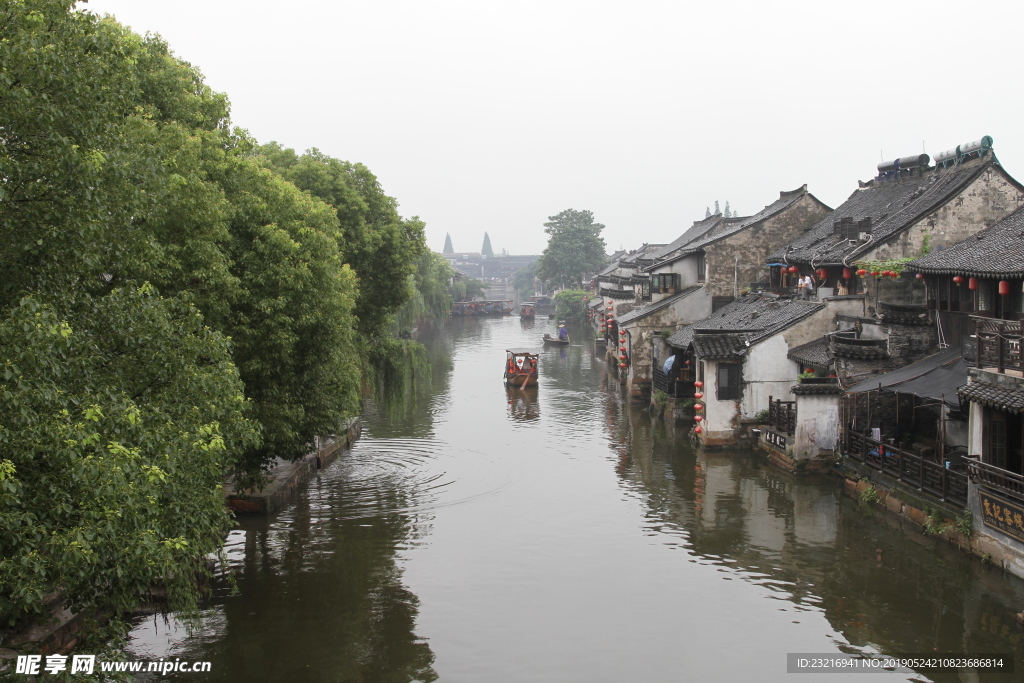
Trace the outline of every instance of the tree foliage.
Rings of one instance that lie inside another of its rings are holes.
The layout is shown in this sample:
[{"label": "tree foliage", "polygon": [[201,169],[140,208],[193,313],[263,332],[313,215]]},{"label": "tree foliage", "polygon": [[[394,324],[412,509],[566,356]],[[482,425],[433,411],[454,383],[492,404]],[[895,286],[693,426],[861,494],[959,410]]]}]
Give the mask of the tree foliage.
[{"label": "tree foliage", "polygon": [[534,280],[537,273],[538,261],[532,261],[524,267],[517,271],[513,277],[513,285],[520,297],[528,297],[534,294],[535,290],[534,285]]},{"label": "tree foliage", "polygon": [[175,608],[195,607],[194,575],[205,570],[204,556],[218,549],[229,521],[220,487],[233,449],[256,443],[258,426],[246,417],[250,409],[226,338],[204,326],[201,313],[181,299],[162,299],[148,286],[138,290],[116,290],[102,297],[80,296],[64,311],[25,296],[0,322],[0,530],[0,612],[5,626],[20,625],[43,610],[44,597],[59,590],[72,610],[102,610],[116,615],[133,608],[153,585],[166,585]]},{"label": "tree foliage", "polygon": [[599,270],[606,262],[604,239],[599,235],[605,226],[594,222],[592,212],[587,210],[581,211],[569,209],[549,218],[545,225],[545,231],[551,237],[538,263],[537,276],[546,281],[551,281],[557,286],[565,287],[573,286],[581,290],[584,277]]},{"label": "tree foliage", "polygon": [[556,316],[561,319],[576,321],[581,321],[585,319],[586,315],[586,310],[587,292],[579,289],[565,289],[555,294],[553,299],[556,305]]},{"label": "tree foliage", "polygon": [[276,145],[260,147],[243,132],[230,130],[228,99],[208,88],[199,70],[175,57],[160,37],[140,37],[113,21],[74,10],[70,0],[25,0],[0,6],[0,256],[6,268],[0,287],[0,510],[0,621],[19,624],[42,609],[42,597],[59,589],[71,607],[118,611],[130,608],[154,583],[168,586],[173,605],[195,604],[193,577],[221,541],[226,517],[220,485],[233,469],[245,485],[276,457],[299,457],[315,435],[334,432],[359,409],[360,387],[383,376],[366,367],[388,349],[415,364],[416,349],[394,349],[389,335],[394,315],[416,294],[429,312],[447,306],[448,281],[438,263],[423,263],[423,223],[402,218],[369,169],[311,151],[301,157]]},{"label": "tree foliage", "polygon": [[408,276],[413,274],[417,260],[426,250],[423,223],[417,218],[403,219],[398,213],[396,200],[384,194],[375,176],[364,165],[334,159],[314,149],[300,156],[293,150],[271,143],[258,148],[260,162],[310,194],[328,203],[336,210],[341,229],[339,244],[342,251],[342,260],[351,266],[359,278],[359,290],[355,310],[360,334],[373,339],[385,333],[391,317],[413,294]]}]

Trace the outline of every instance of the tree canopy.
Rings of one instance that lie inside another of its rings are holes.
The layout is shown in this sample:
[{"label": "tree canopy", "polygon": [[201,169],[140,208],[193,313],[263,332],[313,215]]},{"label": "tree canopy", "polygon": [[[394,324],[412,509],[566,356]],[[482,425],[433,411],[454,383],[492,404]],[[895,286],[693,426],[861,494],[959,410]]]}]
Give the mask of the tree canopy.
[{"label": "tree canopy", "polygon": [[549,221],[545,223],[545,231],[551,237],[538,263],[537,276],[544,280],[553,282],[556,286],[582,288],[584,277],[599,270],[606,263],[605,244],[604,239],[599,235],[605,226],[594,222],[592,212],[588,210],[579,211],[571,209],[567,209],[554,216],[549,217]]},{"label": "tree canopy", "polygon": [[260,146],[242,131],[231,130],[227,97],[210,89],[197,69],[177,58],[158,36],[140,37],[112,20],[74,9],[71,0],[26,0],[0,6],[0,255],[6,267],[0,287],[0,623],[18,628],[43,609],[44,596],[60,592],[69,606],[121,614],[158,582],[167,586],[173,606],[195,606],[194,578],[220,543],[228,521],[221,485],[231,472],[244,487],[276,458],[298,458],[318,434],[334,433],[359,410],[360,392],[386,357],[407,359],[409,347],[393,337],[395,315],[416,295],[431,314],[448,305],[448,264],[426,261],[422,221],[402,218],[369,169],[310,150],[302,156],[276,145]]}]

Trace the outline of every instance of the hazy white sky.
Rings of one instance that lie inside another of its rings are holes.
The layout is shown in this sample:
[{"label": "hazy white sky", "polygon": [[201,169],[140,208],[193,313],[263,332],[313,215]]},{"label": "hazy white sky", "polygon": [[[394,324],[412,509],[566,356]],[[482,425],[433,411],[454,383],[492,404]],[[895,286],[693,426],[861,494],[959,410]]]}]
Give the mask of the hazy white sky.
[{"label": "hazy white sky", "polygon": [[263,142],[274,140],[301,151],[310,148],[370,167],[405,215],[426,220],[429,247],[440,251],[448,231],[457,251],[479,251],[486,230],[496,252],[541,253],[547,240],[541,223],[565,208],[590,209],[602,224],[609,249],[673,240],[718,199],[747,216],[804,182],[825,203],[836,206],[873,174],[878,160],[945,149],[988,134],[1007,171],[1024,181],[1020,31],[1024,13],[1019,2],[864,1],[560,1],[504,3],[452,0],[391,1],[94,0],[79,7],[113,15],[137,32],[160,32],[179,57],[201,68],[212,88],[229,94],[234,122]]}]

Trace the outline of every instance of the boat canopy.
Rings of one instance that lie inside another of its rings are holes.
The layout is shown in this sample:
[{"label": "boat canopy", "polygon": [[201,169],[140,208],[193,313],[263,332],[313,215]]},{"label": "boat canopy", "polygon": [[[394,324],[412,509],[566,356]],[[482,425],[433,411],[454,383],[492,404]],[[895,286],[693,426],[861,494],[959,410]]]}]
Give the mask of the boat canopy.
[{"label": "boat canopy", "polygon": [[524,355],[530,356],[533,355],[539,355],[536,351],[529,349],[507,349],[507,353],[517,356]]}]

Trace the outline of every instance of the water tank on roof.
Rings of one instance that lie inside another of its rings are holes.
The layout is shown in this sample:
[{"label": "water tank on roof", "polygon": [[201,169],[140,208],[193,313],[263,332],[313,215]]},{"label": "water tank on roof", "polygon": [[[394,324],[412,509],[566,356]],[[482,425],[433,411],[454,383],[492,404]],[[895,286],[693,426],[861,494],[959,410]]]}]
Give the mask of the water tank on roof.
[{"label": "water tank on roof", "polygon": [[936,163],[941,163],[954,160],[959,156],[959,147],[955,147],[943,151],[936,154],[935,159]]},{"label": "water tank on roof", "polygon": [[877,168],[879,172],[884,173],[890,171],[929,165],[930,157],[926,154],[922,154],[906,156],[895,160],[882,162],[878,164]]},{"label": "water tank on roof", "polygon": [[974,141],[962,144],[958,147],[960,154],[965,155],[977,152],[983,154],[992,148],[993,140],[991,136],[984,136],[981,138]]}]

